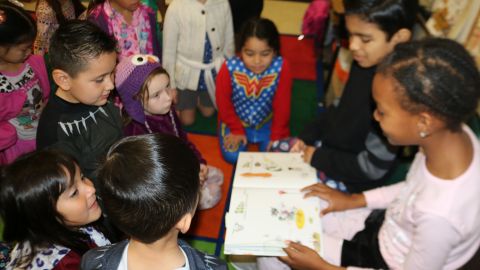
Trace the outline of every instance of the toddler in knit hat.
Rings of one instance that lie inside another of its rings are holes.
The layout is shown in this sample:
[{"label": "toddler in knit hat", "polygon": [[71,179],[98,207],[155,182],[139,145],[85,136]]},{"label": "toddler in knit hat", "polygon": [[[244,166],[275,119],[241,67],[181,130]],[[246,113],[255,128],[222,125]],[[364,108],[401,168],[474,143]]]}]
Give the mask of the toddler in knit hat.
[{"label": "toddler in knit hat", "polygon": [[207,209],[212,207],[217,204],[221,197],[221,186],[223,182],[223,175],[219,169],[207,165],[201,154],[193,144],[188,141],[186,134],[183,130],[172,103],[172,98],[170,94],[170,81],[168,73],[161,66],[157,57],[153,55],[136,54],[121,60],[116,69],[115,85],[123,104],[123,108],[129,118],[126,126],[124,132],[127,136],[151,133],[160,133],[174,135],[184,140],[184,141],[196,155],[200,162],[200,172],[199,176],[201,185],[201,196],[199,204],[199,209]]}]

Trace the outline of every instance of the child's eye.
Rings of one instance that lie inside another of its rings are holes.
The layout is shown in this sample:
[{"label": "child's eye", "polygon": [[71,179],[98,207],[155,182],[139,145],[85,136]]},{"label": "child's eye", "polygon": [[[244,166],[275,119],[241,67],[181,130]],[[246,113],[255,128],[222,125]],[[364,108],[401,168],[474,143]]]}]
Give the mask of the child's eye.
[{"label": "child's eye", "polygon": [[97,78],[95,81],[95,83],[102,83],[104,81],[104,77],[100,77],[102,78]]},{"label": "child's eye", "polygon": [[369,38],[363,38],[365,37],[361,38],[361,40],[363,43],[367,43],[371,41],[373,39]]},{"label": "child's eye", "polygon": [[78,189],[75,189],[73,193],[70,194],[70,197],[75,197],[78,193]]}]

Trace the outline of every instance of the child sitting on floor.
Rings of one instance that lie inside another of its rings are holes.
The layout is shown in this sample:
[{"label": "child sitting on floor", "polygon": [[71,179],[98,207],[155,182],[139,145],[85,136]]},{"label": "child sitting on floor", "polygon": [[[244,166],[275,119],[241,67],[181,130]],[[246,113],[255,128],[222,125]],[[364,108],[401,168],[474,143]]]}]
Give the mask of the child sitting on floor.
[{"label": "child sitting on floor", "polygon": [[371,93],[373,77],[376,67],[386,55],[392,51],[395,45],[410,40],[418,8],[418,0],[344,0],[346,27],[349,33],[349,48],[352,53],[354,61],[339,103],[329,107],[322,113],[300,133],[298,141],[293,145],[292,152],[303,151],[305,161],[317,169],[320,180],[328,185],[343,191],[358,192],[384,185],[389,173],[395,164],[397,149],[389,144],[372,116],[374,105]]},{"label": "child sitting on floor", "polygon": [[124,131],[126,136],[153,133],[161,133],[173,135],[182,139],[196,155],[200,163],[200,171],[201,197],[199,205],[199,209],[205,209],[213,207],[220,200],[221,194],[221,185],[223,181],[223,177],[219,169],[211,166],[207,167],[206,161],[194,145],[188,140],[187,135],[183,130],[174,108],[170,94],[170,81],[169,76],[166,71],[162,68],[157,57],[152,55],[145,55],[138,54],[125,58],[117,65],[115,82],[117,90],[122,100],[124,108],[130,119]]},{"label": "child sitting on floor", "polygon": [[131,238],[105,248],[93,250],[85,254],[82,260],[82,270],[104,269],[158,269],[159,265],[164,269],[227,269],[226,264],[213,256],[202,253],[194,249],[182,240],[178,240],[178,233],[187,233],[196,209],[199,198],[200,185],[198,176],[199,172],[199,164],[198,159],[192,151],[182,140],[175,136],[160,134],[148,134],[124,138],[112,146],[107,155],[105,163],[99,169],[99,184],[107,215],[118,228]]},{"label": "child sitting on floor", "polygon": [[237,161],[239,152],[246,150],[248,143],[258,143],[261,151],[267,151],[272,141],[282,139],[289,136],[290,104],[292,81],[289,67],[284,58],[280,56],[280,43],[279,32],[272,21],[262,18],[254,18],[245,23],[239,37],[240,57],[234,57],[227,60],[221,68],[217,78],[217,86],[216,95],[219,117],[219,135],[221,151],[226,161],[233,163]]}]

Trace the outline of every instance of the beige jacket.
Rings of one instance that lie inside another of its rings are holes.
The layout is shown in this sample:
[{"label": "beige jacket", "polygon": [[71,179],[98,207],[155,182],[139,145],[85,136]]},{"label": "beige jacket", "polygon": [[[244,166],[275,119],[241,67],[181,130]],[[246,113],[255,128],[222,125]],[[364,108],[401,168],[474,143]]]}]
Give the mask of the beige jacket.
[{"label": "beige jacket", "polygon": [[[234,55],[234,39],[232,17],[230,7],[227,0],[207,0],[204,5],[196,0],[173,0],[167,10],[164,23],[163,36],[163,65],[170,75],[171,81],[171,86],[180,89],[184,89],[197,90],[198,82],[201,69],[215,68],[218,72],[224,59]],[[213,50],[213,63],[210,65],[202,65],[205,41],[205,33],[207,33]]]}]

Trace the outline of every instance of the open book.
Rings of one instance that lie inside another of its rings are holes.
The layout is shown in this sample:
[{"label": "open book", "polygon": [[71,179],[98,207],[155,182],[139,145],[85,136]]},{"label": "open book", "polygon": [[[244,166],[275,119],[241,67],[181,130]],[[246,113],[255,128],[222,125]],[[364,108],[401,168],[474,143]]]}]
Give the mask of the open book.
[{"label": "open book", "polygon": [[226,233],[224,254],[269,256],[285,256],[283,249],[286,245],[285,240],[295,241],[314,249],[319,253],[322,245],[320,211],[320,200],[316,198],[304,199],[300,188],[316,183],[316,170],[305,163],[299,153],[276,153],[242,152],[239,156],[233,182],[229,211],[226,216]]}]

